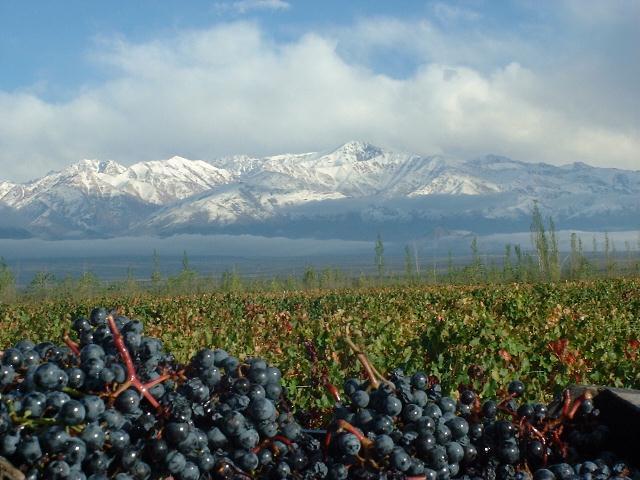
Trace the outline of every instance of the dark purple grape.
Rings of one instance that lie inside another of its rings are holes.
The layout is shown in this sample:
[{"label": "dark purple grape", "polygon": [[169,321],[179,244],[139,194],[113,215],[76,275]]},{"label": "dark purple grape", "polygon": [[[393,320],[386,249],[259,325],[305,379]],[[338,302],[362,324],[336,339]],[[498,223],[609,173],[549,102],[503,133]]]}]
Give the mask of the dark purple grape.
[{"label": "dark purple grape", "polygon": [[40,443],[37,436],[33,435],[25,435],[21,436],[17,449],[16,453],[21,456],[21,458],[29,464],[33,464],[37,462],[42,456],[42,452],[41,448]]},{"label": "dark purple grape", "polygon": [[116,400],[115,405],[121,412],[125,414],[134,412],[138,409],[140,402],[140,397],[136,390],[129,388],[123,392],[118,396]]},{"label": "dark purple grape", "polygon": [[476,393],[471,390],[463,390],[460,395],[460,401],[462,404],[469,405],[473,404],[476,398]]},{"label": "dark purple grape", "polygon": [[523,395],[525,390],[525,386],[524,386],[523,382],[522,382],[518,380],[514,380],[509,383],[508,388],[508,392],[515,397],[519,397]]},{"label": "dark purple grape", "polygon": [[418,420],[422,417],[423,413],[423,409],[417,405],[413,404],[406,404],[402,411],[402,417],[404,421],[409,423],[414,422]]},{"label": "dark purple grape", "polygon": [[0,365],[0,387],[4,387],[10,385],[15,379],[16,375],[15,371],[13,367],[9,365]]},{"label": "dark purple grape", "polygon": [[556,480],[556,478],[554,474],[550,470],[542,468],[543,469],[540,469],[536,470],[533,476],[533,480]]},{"label": "dark purple grape", "polygon": [[497,405],[495,401],[491,400],[487,400],[483,405],[482,408],[482,412],[484,417],[490,419],[492,419],[496,417],[497,413]]},{"label": "dark purple grape", "polygon": [[104,431],[101,426],[97,423],[91,423],[86,425],[80,436],[80,438],[84,441],[86,445],[89,450],[99,450],[103,447],[105,440],[106,435]]},{"label": "dark purple grape", "polygon": [[66,447],[67,443],[72,439],[65,429],[59,426],[53,426],[47,430],[42,437],[42,445],[48,453],[55,454],[62,452]]},{"label": "dark purple grape", "polygon": [[84,405],[80,402],[76,400],[69,400],[61,408],[59,413],[60,421],[66,425],[70,426],[77,425],[84,422],[86,413]]},{"label": "dark purple grape", "polygon": [[86,457],[87,453],[87,449],[85,444],[80,438],[74,437],[69,439],[65,443],[63,452],[64,454],[64,459],[68,464],[73,465],[81,464]]},{"label": "dark purple grape", "polygon": [[370,402],[369,395],[366,391],[362,390],[358,390],[350,396],[351,403],[356,407],[361,408],[366,408]]},{"label": "dark purple grape", "polygon": [[516,445],[503,445],[498,451],[499,456],[502,462],[512,465],[518,463],[520,459],[520,451]]},{"label": "dark purple grape", "polygon": [[27,412],[29,412],[29,416],[34,417],[42,417],[43,414],[47,405],[47,396],[40,392],[29,392],[23,399],[22,410],[23,408],[23,415],[27,416]]},{"label": "dark purple grape", "polygon": [[100,326],[106,324],[106,320],[108,313],[105,308],[94,308],[90,314],[89,321],[92,326]]},{"label": "dark purple grape", "polygon": [[361,443],[359,439],[353,434],[349,433],[343,433],[338,439],[338,445],[340,449],[344,454],[349,455],[355,455],[359,452],[361,447]]},{"label": "dark purple grape", "polygon": [[460,462],[464,458],[465,452],[463,447],[459,443],[455,442],[448,442],[445,446],[449,463],[456,463]]},{"label": "dark purple grape", "polygon": [[9,432],[11,433],[6,433],[0,436],[0,455],[7,457],[14,455],[16,451],[21,438],[19,432]]},{"label": "dark purple grape", "polygon": [[45,474],[47,479],[56,480],[64,479],[68,478],[70,472],[70,468],[68,464],[63,460],[53,460],[47,465]]},{"label": "dark purple grape", "polygon": [[89,454],[82,464],[87,473],[94,474],[105,473],[109,467],[110,460],[105,453],[97,449]]},{"label": "dark purple grape", "polygon": [[196,464],[188,460],[179,475],[180,480],[198,480],[200,477],[200,472]]},{"label": "dark purple grape", "polygon": [[393,450],[390,456],[390,462],[392,467],[402,472],[406,471],[410,468],[412,463],[411,458],[404,449],[397,447]]},{"label": "dark purple grape", "polygon": [[444,416],[447,413],[455,413],[456,408],[456,404],[455,400],[450,397],[446,396],[442,396],[438,401],[438,405],[440,408]]},{"label": "dark purple grape", "polygon": [[21,368],[23,363],[23,352],[16,348],[8,348],[3,352],[1,359],[1,363],[4,365],[8,365],[12,367],[17,370]]}]

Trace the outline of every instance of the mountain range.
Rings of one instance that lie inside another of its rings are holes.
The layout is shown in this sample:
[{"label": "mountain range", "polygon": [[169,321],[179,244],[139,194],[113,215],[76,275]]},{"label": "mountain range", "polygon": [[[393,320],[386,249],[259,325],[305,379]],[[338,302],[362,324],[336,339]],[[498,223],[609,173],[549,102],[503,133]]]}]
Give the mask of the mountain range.
[{"label": "mountain range", "polygon": [[378,232],[389,238],[404,239],[424,237],[441,230],[486,233],[528,231],[533,204],[537,201],[544,216],[552,216],[557,226],[565,229],[630,230],[640,227],[640,171],[600,168],[578,163],[556,166],[543,163],[527,163],[492,154],[467,160],[440,155],[426,156],[389,150],[355,140],[330,151],[262,157],[234,156],[205,161],[174,157],[167,160],[139,162],[127,167],[113,161],[84,160],[26,183],[0,182],[0,238],[37,237],[51,239],[154,235],[167,236],[180,233],[244,233],[268,236],[317,238],[372,239]]}]

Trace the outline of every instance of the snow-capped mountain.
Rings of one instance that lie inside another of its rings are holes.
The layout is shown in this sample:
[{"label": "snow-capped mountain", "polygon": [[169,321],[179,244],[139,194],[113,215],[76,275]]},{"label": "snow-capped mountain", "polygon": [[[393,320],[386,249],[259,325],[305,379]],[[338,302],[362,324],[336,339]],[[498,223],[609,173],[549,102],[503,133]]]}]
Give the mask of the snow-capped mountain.
[{"label": "snow-capped mountain", "polygon": [[389,236],[423,236],[438,227],[488,231],[507,231],[528,228],[533,201],[538,201],[543,211],[564,227],[575,228],[585,225],[601,229],[636,228],[640,221],[640,171],[599,168],[577,163],[558,167],[540,163],[527,163],[492,155],[466,160],[440,156],[425,156],[388,150],[361,142],[350,142],[332,151],[278,155],[260,158],[240,155],[205,161],[176,157],[166,160],[142,162],[127,167],[112,161],[85,160],[26,184],[0,183],[0,206],[22,220],[22,229],[45,238],[200,232],[252,233],[269,235],[350,238],[370,238],[372,232],[389,230]]}]

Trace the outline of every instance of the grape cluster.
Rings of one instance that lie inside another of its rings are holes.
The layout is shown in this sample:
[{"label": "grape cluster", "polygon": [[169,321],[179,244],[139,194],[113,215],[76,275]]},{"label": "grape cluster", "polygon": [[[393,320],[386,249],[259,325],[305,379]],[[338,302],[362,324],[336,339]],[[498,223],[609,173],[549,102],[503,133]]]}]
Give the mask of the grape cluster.
[{"label": "grape cluster", "polygon": [[510,382],[504,399],[482,401],[471,389],[461,388],[457,400],[443,394],[437,380],[420,371],[408,377],[399,368],[391,372],[389,381],[347,379],[343,389],[348,398],[344,405],[337,406],[329,433],[330,457],[329,476],[332,480],[390,478],[433,480],[461,479],[470,480],[593,480],[638,478],[639,473],[605,449],[610,443],[610,431],[598,421],[598,413],[588,393],[576,399],[564,398],[559,416],[550,416],[548,407],[542,404],[521,402],[526,387],[518,380]]},{"label": "grape cluster", "polygon": [[245,480],[255,478],[313,480],[379,479],[446,480],[450,478],[504,480],[595,480],[631,478],[638,473],[606,450],[611,434],[598,420],[598,412],[588,394],[577,399],[564,397],[559,415],[550,415],[546,405],[522,402],[525,386],[517,380],[510,383],[504,399],[482,401],[472,390],[461,388],[455,398],[445,395],[436,379],[421,372],[408,376],[400,369],[393,370],[388,378],[349,379],[344,382],[345,402],[337,401],[325,429],[305,429],[284,397],[281,371],[258,357],[240,360],[221,349],[199,351],[185,366],[178,363],[157,338],[144,335],[142,323],[98,307],[86,318],[77,318],[72,325],[76,342],[67,336],[63,345],[23,340],[2,353],[0,365],[0,453],[28,479],[106,479]]},{"label": "grape cluster", "polygon": [[25,473],[27,479],[129,479],[174,478],[179,480],[249,478],[256,476],[287,478],[294,471],[306,478],[326,477],[319,441],[308,435],[285,408],[281,408],[282,388],[280,371],[257,358],[241,362],[223,350],[201,350],[187,366],[178,365],[159,340],[144,335],[142,323],[99,308],[93,310],[89,318],[79,318],[72,324],[80,343],[67,339],[67,345],[56,345],[50,342],[35,344],[25,340],[4,351],[0,373],[0,454]]}]

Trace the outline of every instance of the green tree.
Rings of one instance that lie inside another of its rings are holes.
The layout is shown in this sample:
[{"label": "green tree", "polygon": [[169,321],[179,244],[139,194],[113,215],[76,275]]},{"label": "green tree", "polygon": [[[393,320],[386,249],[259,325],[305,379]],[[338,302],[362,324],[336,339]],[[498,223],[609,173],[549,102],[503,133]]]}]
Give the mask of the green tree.
[{"label": "green tree", "polygon": [[415,262],[409,245],[405,245],[405,275],[407,279],[413,279],[414,275],[414,268]]},{"label": "green tree", "polygon": [[615,245],[608,235],[608,232],[605,232],[605,243],[604,247],[605,261],[605,266],[606,272],[609,277],[613,276],[616,270],[615,253]]},{"label": "green tree", "polygon": [[576,233],[572,232],[570,236],[570,248],[571,250],[569,264],[569,278],[574,279],[579,277],[580,259],[578,248],[578,237]]},{"label": "green tree", "polygon": [[152,265],[152,271],[150,279],[152,288],[157,291],[160,287],[162,283],[162,275],[160,269],[160,258],[158,253],[156,249],[153,250]]},{"label": "green tree", "polygon": [[382,239],[380,234],[378,234],[374,249],[375,253],[375,263],[377,270],[378,274],[378,278],[381,279],[383,275],[384,269],[384,247]]},{"label": "green tree", "polygon": [[135,273],[133,267],[129,264],[126,271],[126,278],[122,281],[116,282],[113,286],[114,289],[118,290],[126,295],[133,295],[139,291],[139,285],[135,277]]},{"label": "green tree", "polygon": [[470,281],[478,283],[484,275],[484,266],[480,255],[478,246],[477,237],[473,237],[470,247],[472,252],[472,263],[470,267]]},{"label": "green tree", "polygon": [[451,247],[448,251],[447,264],[447,273],[449,283],[454,281],[454,270],[453,257]]},{"label": "green tree", "polygon": [[8,301],[14,298],[16,293],[15,277],[9,267],[5,261],[3,257],[0,257],[0,301]]},{"label": "green tree", "polygon": [[543,219],[536,200],[533,207],[532,216],[531,232],[532,238],[532,243],[537,253],[539,271],[542,278],[550,278],[550,268],[549,255],[550,247]]},{"label": "green tree", "polygon": [[52,273],[44,271],[38,271],[34,276],[28,287],[29,294],[33,296],[38,298],[42,298],[46,297],[55,285],[56,281],[55,275]]},{"label": "green tree", "polygon": [[[242,280],[235,266],[231,270],[227,270],[222,274],[221,283],[221,287],[224,291],[233,292],[237,292],[241,291],[243,287]],[[286,287],[287,291],[292,289],[292,285],[291,285],[294,280],[290,275],[285,282]]]},{"label": "green tree", "polygon": [[76,296],[80,298],[84,298],[91,297],[97,295],[100,291],[101,287],[101,283],[97,276],[91,271],[87,271],[82,274],[79,278],[77,282],[76,293],[75,291]]},{"label": "green tree", "polygon": [[555,224],[552,217],[549,217],[549,230],[550,234],[549,249],[549,275],[551,280],[556,281],[560,280],[560,269],[559,250],[557,238],[556,233]]},{"label": "green tree", "polygon": [[559,250],[554,221],[550,216],[548,220],[549,224],[548,231],[536,200],[533,207],[531,229],[532,242],[537,254],[539,275],[541,279],[545,279],[551,281],[557,281],[560,277],[560,271]]},{"label": "green tree", "polygon": [[185,251],[184,249],[183,254],[182,263],[183,271],[189,271],[190,269],[189,264],[189,260],[186,249]]},{"label": "green tree", "polygon": [[312,265],[308,265],[305,269],[303,276],[303,284],[305,288],[315,288],[317,285],[318,277],[316,271]]},{"label": "green tree", "polygon": [[515,281],[519,282],[524,280],[524,265],[522,247],[518,244],[514,246],[514,250],[516,257],[516,264],[514,276]]},{"label": "green tree", "polygon": [[190,268],[189,259],[186,250],[183,252],[182,265],[182,271],[175,276],[169,277],[167,284],[169,291],[176,291],[182,293],[193,293],[198,291],[198,275],[196,271]]},{"label": "green tree", "polygon": [[512,245],[508,243],[505,247],[505,250],[503,264],[503,281],[511,281],[513,278],[513,268],[511,256]]}]

